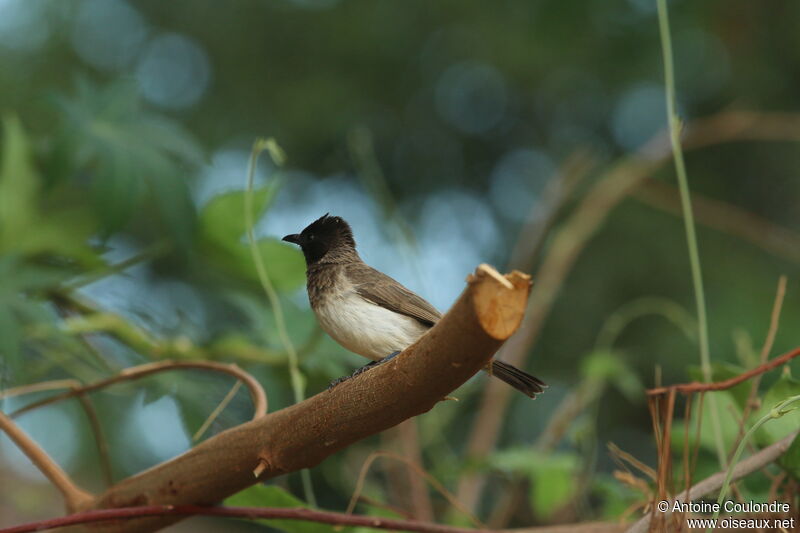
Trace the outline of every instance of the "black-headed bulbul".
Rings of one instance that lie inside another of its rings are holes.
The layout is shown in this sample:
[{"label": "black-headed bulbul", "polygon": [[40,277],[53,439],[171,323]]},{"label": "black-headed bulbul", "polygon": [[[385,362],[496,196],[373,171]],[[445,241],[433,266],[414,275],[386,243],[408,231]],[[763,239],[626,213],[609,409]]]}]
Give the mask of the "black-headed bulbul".
[{"label": "black-headed bulbul", "polygon": [[[301,246],[307,266],[307,288],[310,304],[323,330],[346,349],[377,362],[387,359],[413,343],[438,321],[441,315],[432,305],[390,277],[364,263],[357,252],[351,228],[343,218],[326,214],[306,227],[300,234],[287,235],[282,239]],[[509,364],[493,359],[489,373],[532,398],[546,387],[542,381]]]}]

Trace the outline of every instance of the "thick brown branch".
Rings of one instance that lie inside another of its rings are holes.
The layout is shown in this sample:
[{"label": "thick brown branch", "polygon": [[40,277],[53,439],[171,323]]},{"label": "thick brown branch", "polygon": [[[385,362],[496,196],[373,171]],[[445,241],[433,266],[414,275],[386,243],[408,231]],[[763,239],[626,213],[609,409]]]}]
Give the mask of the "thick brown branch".
[{"label": "thick brown branch", "polygon": [[[333,453],[359,440],[427,411],[485,366],[504,341],[515,331],[522,319],[530,287],[529,277],[517,272],[501,277],[489,267],[482,266],[468,280],[468,286],[447,314],[424,336],[392,360],[300,403],[218,434],[178,457],[118,483],[97,499],[93,508],[112,508],[148,505],[211,505],[255,483],[254,469],[259,468],[259,480],[314,466]],[[91,531],[153,531],[175,521],[176,517],[139,519],[107,526],[93,527]]]},{"label": "thick brown branch", "polygon": [[263,389],[253,376],[242,370],[236,364],[226,364],[204,361],[172,361],[166,360],[127,368],[115,376],[86,385],[75,387],[68,391],[30,404],[10,414],[13,418],[28,411],[73,397],[77,395],[95,391],[125,381],[139,379],[155,373],[176,369],[195,369],[211,371],[227,374],[237,378],[245,384],[249,390],[254,407],[253,419],[259,418],[265,414],[267,409],[267,398]]},{"label": "thick brown branch", "polygon": [[8,417],[0,411],[0,427],[9,437],[25,454],[31,461],[50,481],[61,493],[64,498],[67,509],[71,512],[82,509],[91,504],[93,496],[89,493],[77,487],[65,472],[50,457],[47,453]]},{"label": "thick brown branch", "polygon": [[800,355],[800,347],[778,357],[739,375],[723,381],[710,383],[694,382],[655,388],[647,390],[647,395],[654,396],[665,394],[672,390],[685,394],[697,392],[717,391],[729,389],[753,377],[761,374],[787,363],[792,359]]}]

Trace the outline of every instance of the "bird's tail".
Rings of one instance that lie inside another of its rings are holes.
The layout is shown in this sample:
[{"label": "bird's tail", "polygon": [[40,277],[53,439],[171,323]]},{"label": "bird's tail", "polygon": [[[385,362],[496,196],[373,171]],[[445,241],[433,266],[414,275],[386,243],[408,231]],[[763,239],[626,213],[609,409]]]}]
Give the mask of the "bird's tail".
[{"label": "bird's tail", "polygon": [[491,364],[490,374],[498,378],[531,398],[535,399],[536,395],[542,393],[547,386],[543,381],[509,364],[494,359]]}]

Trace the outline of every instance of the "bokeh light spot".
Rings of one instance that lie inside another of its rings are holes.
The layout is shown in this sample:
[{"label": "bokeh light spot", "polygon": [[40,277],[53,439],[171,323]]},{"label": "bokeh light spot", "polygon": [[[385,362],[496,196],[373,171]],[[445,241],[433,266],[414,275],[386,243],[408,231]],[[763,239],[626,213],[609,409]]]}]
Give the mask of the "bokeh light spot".
[{"label": "bokeh light spot", "polygon": [[[191,443],[182,423],[178,405],[174,399],[168,396],[164,396],[156,401],[143,405],[143,395],[141,395],[126,417],[126,426],[124,430],[127,442],[136,443],[134,456],[123,458],[123,462],[132,470],[137,470],[152,463],[161,462],[172,458],[187,450],[191,447]],[[152,428],[159,428],[155,432]]]},{"label": "bokeh light spot", "polygon": [[[78,438],[75,418],[69,415],[66,409],[60,406],[56,406],[34,411],[27,414],[17,422],[24,431],[51,456],[54,461],[66,470],[70,469],[71,462],[75,459],[78,451]],[[32,480],[45,480],[44,475],[30,461],[18,447],[9,439],[5,433],[0,432],[0,459],[19,475]],[[3,411],[9,412],[23,405],[23,402],[11,399],[3,402]]]},{"label": "bokeh light spot", "polygon": [[0,46],[18,50],[34,50],[45,43],[50,34],[50,27],[44,15],[45,0],[0,0]]},{"label": "bokeh light spot", "polygon": [[624,93],[618,102],[612,116],[611,128],[616,142],[623,148],[627,150],[635,150],[651,139],[658,132],[666,128],[665,96],[663,87],[655,84],[644,84],[636,86]]},{"label": "bokeh light spot", "polygon": [[84,61],[98,68],[113,70],[121,70],[130,65],[137,55],[147,36],[148,31],[145,22],[135,9],[122,0],[87,0],[80,5],[72,31],[72,43],[75,50]]},{"label": "bokeh light spot", "polygon": [[494,167],[491,175],[490,198],[498,213],[514,221],[519,222],[525,219],[530,211],[532,206],[538,199],[548,179],[552,177],[555,171],[555,167],[551,159],[541,151],[530,149],[516,149],[505,154]]},{"label": "bokeh light spot", "polygon": [[136,76],[143,94],[146,99],[159,106],[175,109],[186,108],[198,102],[208,87],[211,77],[211,70],[208,58],[205,52],[193,39],[177,34],[165,34],[154,39],[147,45],[136,71]]},{"label": "bokeh light spot", "polygon": [[503,119],[508,99],[506,85],[502,75],[495,69],[485,64],[473,63],[462,63],[449,67],[440,77],[436,86],[436,107],[441,116],[449,123],[462,132],[475,135],[485,133],[497,125]]}]

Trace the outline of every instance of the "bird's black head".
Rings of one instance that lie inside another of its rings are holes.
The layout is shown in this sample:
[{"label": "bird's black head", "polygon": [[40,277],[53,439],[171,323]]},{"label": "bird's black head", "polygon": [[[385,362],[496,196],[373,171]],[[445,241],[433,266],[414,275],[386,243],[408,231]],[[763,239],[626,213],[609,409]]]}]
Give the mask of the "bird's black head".
[{"label": "bird's black head", "polygon": [[326,214],[309,225],[299,234],[286,235],[282,240],[300,245],[308,265],[321,261],[325,257],[333,261],[345,258],[355,253],[355,243],[350,226],[346,221],[339,217]]}]

